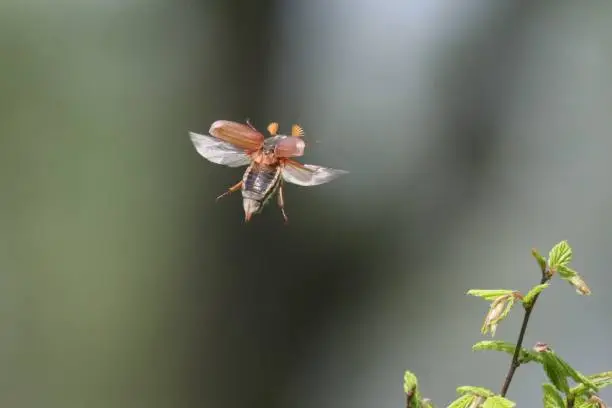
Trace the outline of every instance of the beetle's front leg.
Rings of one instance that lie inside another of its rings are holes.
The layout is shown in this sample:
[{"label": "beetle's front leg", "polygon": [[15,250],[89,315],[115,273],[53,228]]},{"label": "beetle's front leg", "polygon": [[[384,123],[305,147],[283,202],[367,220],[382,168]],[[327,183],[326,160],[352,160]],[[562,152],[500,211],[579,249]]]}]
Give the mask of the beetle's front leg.
[{"label": "beetle's front leg", "polygon": [[257,129],[252,124],[250,120],[250,118],[246,118],[246,122],[247,126],[249,126],[252,130],[257,131]]},{"label": "beetle's front leg", "polygon": [[279,187],[278,198],[278,205],[281,210],[284,220],[285,224],[288,224],[288,218],[284,208],[284,200],[283,187],[282,183]]},{"label": "beetle's front leg", "polygon": [[217,197],[216,200],[217,201],[222,198],[236,191],[242,187],[243,182],[242,180],[239,182],[231,187],[226,191],[222,194]]}]

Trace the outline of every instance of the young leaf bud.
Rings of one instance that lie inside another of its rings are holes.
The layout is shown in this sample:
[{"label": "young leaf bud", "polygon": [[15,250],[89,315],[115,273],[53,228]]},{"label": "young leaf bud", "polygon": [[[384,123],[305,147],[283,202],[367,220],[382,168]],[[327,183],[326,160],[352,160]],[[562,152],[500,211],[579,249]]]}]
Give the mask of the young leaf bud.
[{"label": "young leaf bud", "polygon": [[482,334],[486,334],[490,331],[492,337],[494,337],[496,332],[497,326],[500,321],[507,317],[516,299],[519,295],[517,291],[512,293],[500,296],[493,300],[486,316],[481,330]]}]

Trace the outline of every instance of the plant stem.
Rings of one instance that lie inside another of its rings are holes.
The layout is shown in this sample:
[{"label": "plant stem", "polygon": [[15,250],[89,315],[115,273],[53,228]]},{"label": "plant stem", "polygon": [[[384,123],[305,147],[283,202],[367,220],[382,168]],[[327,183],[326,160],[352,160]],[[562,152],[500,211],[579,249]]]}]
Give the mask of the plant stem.
[{"label": "plant stem", "polygon": [[[532,311],[539,296],[538,293],[533,299],[529,307],[525,308],[525,312],[522,324],[510,366],[501,390],[500,396],[505,397],[515,372],[520,365],[519,357],[527,327]],[[546,271],[542,271],[542,276],[540,284],[546,283],[551,278],[546,273]]]}]

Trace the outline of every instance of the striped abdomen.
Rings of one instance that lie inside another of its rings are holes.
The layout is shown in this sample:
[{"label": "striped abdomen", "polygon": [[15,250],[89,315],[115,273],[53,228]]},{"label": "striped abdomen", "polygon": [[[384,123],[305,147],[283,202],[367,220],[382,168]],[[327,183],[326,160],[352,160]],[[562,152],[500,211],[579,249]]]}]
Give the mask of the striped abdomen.
[{"label": "striped abdomen", "polygon": [[271,166],[254,163],[252,163],[247,169],[243,177],[242,196],[245,198],[257,201],[263,204],[276,192],[280,183],[280,175],[281,169],[279,165]]}]

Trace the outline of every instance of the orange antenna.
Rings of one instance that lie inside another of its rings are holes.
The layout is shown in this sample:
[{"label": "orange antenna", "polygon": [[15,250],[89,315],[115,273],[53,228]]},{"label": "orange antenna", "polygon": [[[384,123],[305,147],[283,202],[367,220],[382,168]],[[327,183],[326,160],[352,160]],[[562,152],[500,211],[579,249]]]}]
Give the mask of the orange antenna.
[{"label": "orange antenna", "polygon": [[279,124],[275,122],[271,122],[268,126],[267,129],[269,133],[273,136],[277,134],[279,128]]},{"label": "orange antenna", "polygon": [[303,128],[299,125],[298,124],[294,124],[292,127],[291,131],[291,135],[295,137],[303,137],[305,133],[304,132]]}]

